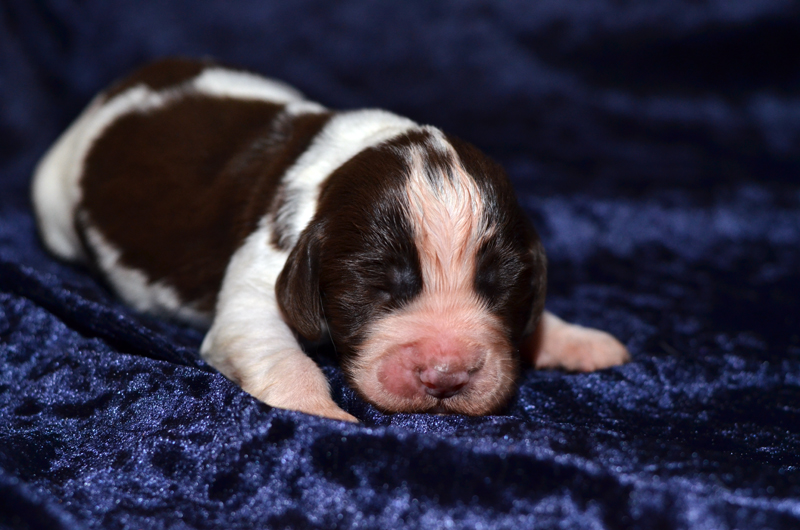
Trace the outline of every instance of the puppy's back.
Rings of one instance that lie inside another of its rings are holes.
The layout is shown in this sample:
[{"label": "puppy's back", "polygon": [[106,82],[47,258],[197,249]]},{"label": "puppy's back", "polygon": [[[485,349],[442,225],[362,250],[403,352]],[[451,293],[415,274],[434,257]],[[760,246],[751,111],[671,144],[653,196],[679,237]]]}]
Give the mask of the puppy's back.
[{"label": "puppy's back", "polygon": [[[33,177],[32,196],[42,238],[52,252],[65,260],[93,259],[122,297],[142,311],[190,305],[202,313],[210,313],[229,257],[269,206],[281,173],[306,146],[290,142],[292,131],[300,128],[309,139],[325,122],[329,113],[320,105],[305,101],[300,93],[281,83],[200,61],[171,59],[151,64],[98,95],[41,160]],[[296,119],[290,124],[280,122],[287,114]]]}]

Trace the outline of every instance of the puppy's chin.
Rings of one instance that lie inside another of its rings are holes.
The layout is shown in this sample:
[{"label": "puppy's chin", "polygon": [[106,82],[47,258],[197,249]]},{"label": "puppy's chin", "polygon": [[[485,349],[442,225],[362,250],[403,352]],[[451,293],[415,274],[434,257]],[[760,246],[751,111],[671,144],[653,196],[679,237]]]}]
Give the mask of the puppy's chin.
[{"label": "puppy's chin", "polygon": [[380,318],[367,332],[367,338],[345,367],[352,384],[365,399],[387,412],[424,412],[481,415],[495,412],[505,404],[513,393],[518,369],[518,362],[503,326],[498,319],[475,304],[467,304],[422,298],[407,307]]}]

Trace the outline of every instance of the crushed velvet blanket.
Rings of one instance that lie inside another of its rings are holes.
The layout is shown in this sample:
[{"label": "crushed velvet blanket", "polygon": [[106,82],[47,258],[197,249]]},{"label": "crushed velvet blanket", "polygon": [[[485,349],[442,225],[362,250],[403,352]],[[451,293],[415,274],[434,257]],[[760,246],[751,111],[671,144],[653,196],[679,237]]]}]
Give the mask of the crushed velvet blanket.
[{"label": "crushed velvet blanket", "polygon": [[[530,1],[480,0],[329,1],[3,0],[0,4],[0,529],[471,528],[787,529],[800,527],[800,56],[800,11],[795,3],[779,0]],[[316,352],[339,403],[363,422],[353,426],[259,404],[198,358],[202,331],[137,314],[120,304],[88,271],[53,260],[38,242],[28,196],[29,178],[37,159],[99,89],[136,66],[164,55],[209,56],[290,82],[315,100],[335,108],[382,107],[444,129],[476,144],[505,165],[548,250],[550,269],[548,308],[568,320],[609,330],[629,346],[633,362],[589,375],[525,370],[513,401],[501,415],[481,418],[379,413],[345,386],[329,350]]]}]

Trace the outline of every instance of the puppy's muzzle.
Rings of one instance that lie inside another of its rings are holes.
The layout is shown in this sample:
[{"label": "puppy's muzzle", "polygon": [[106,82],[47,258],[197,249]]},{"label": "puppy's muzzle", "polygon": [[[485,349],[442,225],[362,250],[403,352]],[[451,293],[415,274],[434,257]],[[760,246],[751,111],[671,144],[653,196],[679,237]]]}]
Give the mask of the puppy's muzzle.
[{"label": "puppy's muzzle", "polygon": [[480,370],[484,363],[484,355],[479,348],[446,335],[433,338],[423,338],[411,343],[401,345],[382,367],[379,378],[388,392],[405,398],[418,399],[426,395],[438,399],[446,399],[454,396],[468,388],[475,378],[480,377]]}]

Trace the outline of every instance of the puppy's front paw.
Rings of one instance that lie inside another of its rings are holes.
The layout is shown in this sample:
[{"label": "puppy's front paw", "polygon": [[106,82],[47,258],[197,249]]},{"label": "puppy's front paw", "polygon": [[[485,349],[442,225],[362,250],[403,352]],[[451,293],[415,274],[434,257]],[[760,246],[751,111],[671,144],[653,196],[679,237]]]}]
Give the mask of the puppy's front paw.
[{"label": "puppy's front paw", "polygon": [[359,423],[358,419],[343,410],[336,405],[332,403],[332,407],[326,407],[317,411],[310,411],[308,413],[336,420],[345,421],[355,423]]},{"label": "puppy's front paw", "polygon": [[630,355],[624,345],[611,335],[600,330],[569,324],[549,313],[545,313],[536,333],[529,338],[523,349],[523,354],[538,369],[560,368],[570,371],[588,372],[622,364],[630,360]]},{"label": "puppy's front paw", "polygon": [[273,407],[291,410],[333,419],[358,423],[357,419],[343,410],[331,399],[328,384],[324,375],[314,362],[303,353],[298,350],[285,353],[277,362],[270,360],[268,369],[257,362],[247,366],[247,370],[240,368],[238,379],[243,389],[260,400]]},{"label": "puppy's front paw", "polygon": [[336,420],[358,423],[358,419],[338,407],[331,399],[305,400],[289,399],[285,404],[280,398],[273,398],[267,403],[275,407],[292,410]]},{"label": "puppy's front paw", "polygon": [[569,329],[561,330],[560,336],[544,344],[536,357],[534,367],[539,368],[561,368],[571,371],[589,372],[622,364],[630,360],[630,356],[625,346],[608,333],[594,329],[573,325],[568,325]]}]

